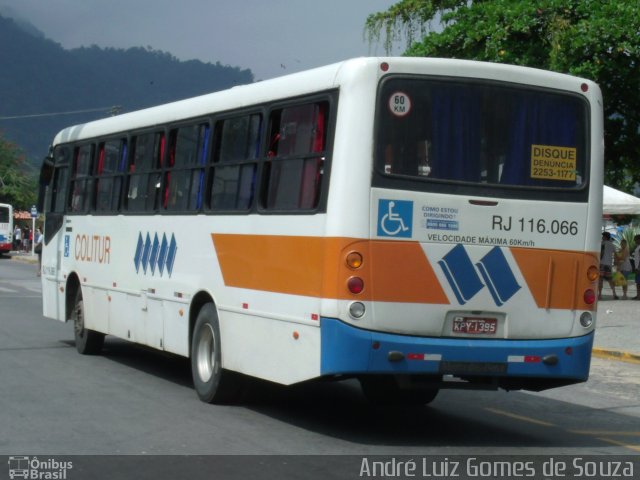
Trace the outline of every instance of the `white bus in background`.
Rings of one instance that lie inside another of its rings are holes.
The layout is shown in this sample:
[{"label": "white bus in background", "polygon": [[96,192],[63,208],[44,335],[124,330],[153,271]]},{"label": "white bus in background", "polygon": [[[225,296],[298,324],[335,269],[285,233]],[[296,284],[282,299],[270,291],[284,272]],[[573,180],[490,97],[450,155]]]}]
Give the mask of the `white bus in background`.
[{"label": "white bus in background", "polygon": [[544,389],[587,380],[595,325],[603,167],[602,98],[597,84],[576,77],[520,67],[455,60],[415,58],[362,58],[72,127],[60,131],[44,164],[46,224],[42,266],[44,316],[73,323],[77,348],[83,354],[98,353],[107,334],[191,358],[194,386],[202,401],[232,402],[251,375],[287,385],[319,378],[358,378],[371,401],[428,403],[441,388]]},{"label": "white bus in background", "polygon": [[10,252],[13,248],[14,222],[12,205],[3,203],[0,203],[0,255]]}]

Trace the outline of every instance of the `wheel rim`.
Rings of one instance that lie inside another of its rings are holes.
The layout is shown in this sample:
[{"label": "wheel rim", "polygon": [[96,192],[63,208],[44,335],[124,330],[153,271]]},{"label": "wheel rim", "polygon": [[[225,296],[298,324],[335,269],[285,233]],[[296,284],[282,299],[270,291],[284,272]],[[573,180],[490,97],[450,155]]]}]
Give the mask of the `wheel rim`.
[{"label": "wheel rim", "polygon": [[207,324],[202,327],[197,346],[197,353],[196,355],[198,375],[202,382],[206,383],[210,380],[213,374],[215,366],[215,335],[211,326]]},{"label": "wheel rim", "polygon": [[75,311],[74,325],[76,336],[80,338],[84,335],[84,322],[83,303],[84,302],[80,301],[76,304]]}]

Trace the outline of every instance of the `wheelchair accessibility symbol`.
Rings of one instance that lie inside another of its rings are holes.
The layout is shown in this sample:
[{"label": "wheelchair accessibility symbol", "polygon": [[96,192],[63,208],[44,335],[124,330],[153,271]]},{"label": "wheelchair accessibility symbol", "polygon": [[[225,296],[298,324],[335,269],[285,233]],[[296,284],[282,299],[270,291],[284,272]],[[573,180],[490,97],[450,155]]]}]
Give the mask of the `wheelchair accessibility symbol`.
[{"label": "wheelchair accessibility symbol", "polygon": [[413,206],[413,201],[379,199],[378,210],[378,220],[377,235],[382,236],[408,238],[412,238]]}]

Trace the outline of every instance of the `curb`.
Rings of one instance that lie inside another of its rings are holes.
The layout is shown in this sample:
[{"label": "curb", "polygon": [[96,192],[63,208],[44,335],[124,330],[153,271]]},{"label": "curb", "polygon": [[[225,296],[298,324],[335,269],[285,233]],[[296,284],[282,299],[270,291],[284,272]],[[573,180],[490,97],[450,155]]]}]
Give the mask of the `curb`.
[{"label": "curb", "polygon": [[38,262],[38,256],[36,255],[33,256],[29,255],[13,255],[9,258],[14,261],[18,261],[24,263],[28,263],[36,265]]},{"label": "curb", "polygon": [[621,361],[634,364],[640,364],[640,354],[636,354],[624,351],[616,350],[594,347],[592,350],[592,355],[595,357],[604,359]]}]

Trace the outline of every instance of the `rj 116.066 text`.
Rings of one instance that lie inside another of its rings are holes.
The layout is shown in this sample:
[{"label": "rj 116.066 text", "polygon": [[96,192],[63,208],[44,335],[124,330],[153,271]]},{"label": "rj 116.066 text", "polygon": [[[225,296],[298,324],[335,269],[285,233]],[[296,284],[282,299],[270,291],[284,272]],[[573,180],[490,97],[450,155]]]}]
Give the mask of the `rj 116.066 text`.
[{"label": "rj 116.066 text", "polygon": [[512,228],[521,232],[529,233],[570,235],[574,236],[578,234],[578,221],[556,220],[549,221],[544,219],[526,218],[520,218],[514,221],[511,216],[504,217],[499,215],[494,215],[492,219],[492,230],[505,231],[511,231]]}]

